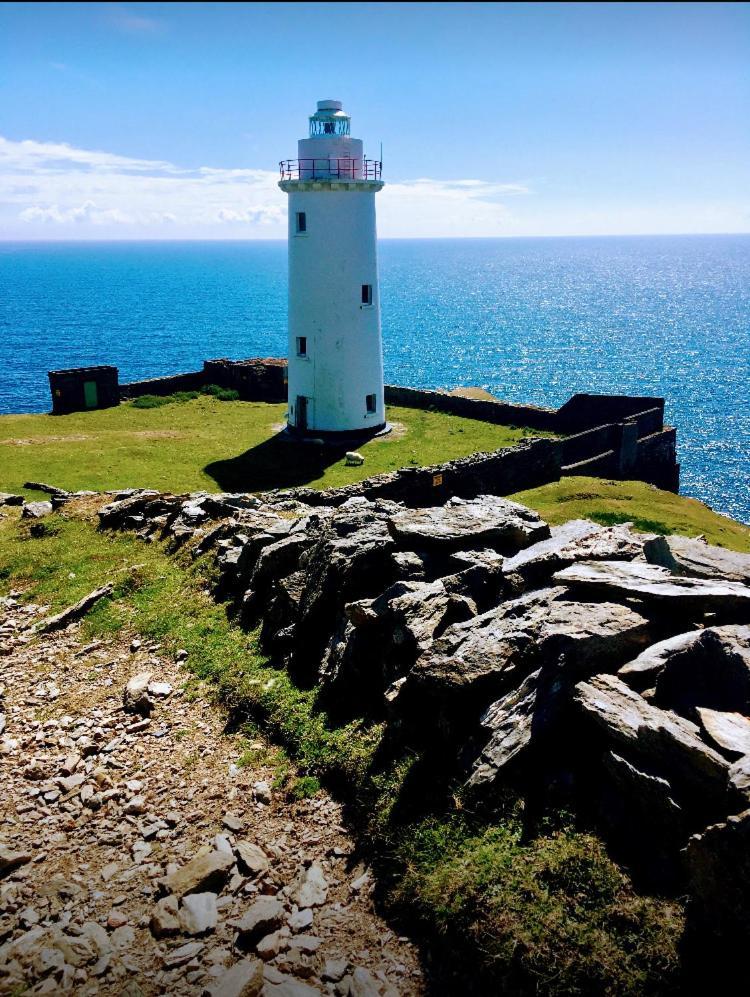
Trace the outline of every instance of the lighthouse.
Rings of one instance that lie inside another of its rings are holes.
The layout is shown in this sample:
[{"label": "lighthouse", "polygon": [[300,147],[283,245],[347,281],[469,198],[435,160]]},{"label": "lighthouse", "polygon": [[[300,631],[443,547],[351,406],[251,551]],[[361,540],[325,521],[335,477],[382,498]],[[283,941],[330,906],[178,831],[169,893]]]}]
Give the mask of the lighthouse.
[{"label": "lighthouse", "polygon": [[362,141],[350,136],[350,118],[337,100],[322,100],[309,120],[309,136],[298,141],[298,159],[280,162],[281,179],[279,185],[289,196],[288,429],[297,436],[331,437],[373,433],[385,429],[381,327],[377,261],[375,195],[383,187],[380,162],[364,158]]}]

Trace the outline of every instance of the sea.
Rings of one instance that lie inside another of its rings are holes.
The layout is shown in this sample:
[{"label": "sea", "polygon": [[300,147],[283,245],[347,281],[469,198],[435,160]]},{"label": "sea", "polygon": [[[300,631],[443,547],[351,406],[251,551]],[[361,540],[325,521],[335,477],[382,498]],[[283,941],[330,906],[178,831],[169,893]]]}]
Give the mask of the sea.
[{"label": "sea", "polygon": [[[478,385],[509,401],[558,406],[575,392],[624,392],[665,397],[667,421],[677,427],[683,493],[701,499],[720,512],[750,524],[750,235],[412,240],[382,240],[379,245],[385,373],[387,382],[434,388]],[[284,356],[286,349],[287,280],[285,242],[0,243],[0,413],[45,412],[50,404],[47,370],[102,363],[117,365],[124,381],[195,369],[208,357]]]}]

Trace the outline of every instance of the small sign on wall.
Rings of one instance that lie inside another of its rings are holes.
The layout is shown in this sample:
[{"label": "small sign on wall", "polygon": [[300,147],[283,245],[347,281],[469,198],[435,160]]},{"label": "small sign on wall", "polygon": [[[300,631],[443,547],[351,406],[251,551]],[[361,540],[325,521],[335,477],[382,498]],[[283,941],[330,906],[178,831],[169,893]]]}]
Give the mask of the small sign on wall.
[{"label": "small sign on wall", "polygon": [[443,482],[443,473],[437,473],[432,475],[432,483],[433,487],[438,487],[442,486]]}]

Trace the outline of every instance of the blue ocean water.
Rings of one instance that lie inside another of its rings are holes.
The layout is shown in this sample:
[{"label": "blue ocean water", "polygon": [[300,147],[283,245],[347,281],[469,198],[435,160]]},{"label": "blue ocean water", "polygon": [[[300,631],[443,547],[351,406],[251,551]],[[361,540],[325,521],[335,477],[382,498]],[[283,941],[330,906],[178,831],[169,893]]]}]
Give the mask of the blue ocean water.
[{"label": "blue ocean water", "polygon": [[[575,391],[627,392],[665,396],[668,420],[678,427],[683,493],[701,498],[718,510],[750,523],[750,236],[664,237],[382,241],[379,247],[386,375],[391,382],[430,387],[479,385],[508,400],[558,406]],[[50,406],[46,370],[95,363],[115,363],[123,381],[196,368],[206,358],[285,354],[286,344],[286,247],[284,243],[213,243],[0,244],[0,412],[46,411]]]}]

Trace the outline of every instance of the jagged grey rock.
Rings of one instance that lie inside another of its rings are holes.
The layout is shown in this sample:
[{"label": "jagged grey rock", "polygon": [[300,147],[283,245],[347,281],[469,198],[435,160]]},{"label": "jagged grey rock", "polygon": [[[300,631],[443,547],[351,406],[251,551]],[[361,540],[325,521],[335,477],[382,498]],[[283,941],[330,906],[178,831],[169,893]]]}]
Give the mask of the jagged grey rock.
[{"label": "jagged grey rock", "polygon": [[694,720],[695,708],[699,706],[725,712],[741,712],[750,715],[750,626],[725,626],[705,629],[692,646],[670,656],[662,670],[656,675],[654,704],[676,711]]},{"label": "jagged grey rock", "polygon": [[728,550],[724,548],[711,545],[702,540],[675,535],[648,539],[644,544],[644,557],[647,562],[665,567],[672,573],[711,579],[722,579],[750,584],[750,555]]},{"label": "jagged grey rock", "polygon": [[0,877],[33,860],[33,854],[27,850],[19,849],[14,849],[4,844],[0,844]]},{"label": "jagged grey rock", "polygon": [[291,896],[294,902],[301,908],[308,908],[322,905],[326,901],[328,890],[328,885],[321,867],[317,862],[313,862],[308,868],[301,871],[294,883],[294,887]]},{"label": "jagged grey rock", "polygon": [[10,493],[0,492],[0,506],[20,506],[24,504],[24,496]]},{"label": "jagged grey rock", "polygon": [[640,562],[610,561],[579,562],[553,574],[553,582],[570,586],[577,592],[602,593],[605,597],[623,599],[636,596],[646,602],[664,607],[670,603],[678,603],[683,611],[693,610],[700,613],[713,612],[750,614],[750,587],[737,582],[672,575],[666,568]]},{"label": "jagged grey rock", "polygon": [[178,901],[174,896],[170,895],[159,900],[155,907],[150,920],[150,927],[153,934],[156,938],[168,937],[178,934],[181,926],[178,917]]},{"label": "jagged grey rock", "polygon": [[428,647],[435,635],[452,623],[471,618],[476,612],[476,606],[465,597],[449,594],[442,579],[431,582],[397,582],[376,599],[361,600],[346,604],[341,628],[332,637],[321,664],[320,678],[323,689],[341,705],[343,700],[355,699],[358,706],[367,697],[380,695],[388,685],[409,670],[420,653]]},{"label": "jagged grey rock", "polygon": [[644,538],[635,534],[624,524],[611,527],[603,527],[587,520],[572,520],[562,525],[553,527],[549,538],[524,549],[505,561],[503,571],[507,574],[519,573],[527,583],[541,583],[555,572],[575,562],[583,560],[631,560],[642,553]]},{"label": "jagged grey rock", "polygon": [[26,502],[22,507],[22,518],[27,519],[39,519],[51,514],[53,510],[51,502],[45,501]]},{"label": "jagged grey rock", "polygon": [[270,862],[264,851],[257,845],[247,841],[238,841],[234,847],[240,867],[247,873],[254,876],[263,875],[270,867]]},{"label": "jagged grey rock", "polygon": [[148,687],[152,676],[152,672],[142,672],[132,677],[127,683],[123,693],[123,708],[126,712],[144,716],[148,716],[152,710],[153,706],[148,693]]},{"label": "jagged grey rock", "polygon": [[550,529],[535,512],[514,502],[494,496],[483,495],[471,500],[452,498],[443,506],[403,510],[390,518],[389,525],[392,534],[401,545],[409,548],[437,546],[449,550],[489,547],[504,553],[512,553],[550,536]]},{"label": "jagged grey rock", "polygon": [[214,888],[220,889],[225,883],[234,864],[234,859],[233,855],[215,850],[208,853],[197,856],[165,878],[164,882],[168,892],[176,897],[181,898],[191,893],[202,892]]},{"label": "jagged grey rock", "polygon": [[67,608],[61,612],[36,624],[31,628],[33,633],[41,634],[64,628],[77,620],[84,615],[103,598],[109,596],[113,590],[113,586],[110,582],[103,586],[90,592],[75,604]]},{"label": "jagged grey rock", "polygon": [[251,944],[280,927],[284,916],[284,905],[278,900],[272,897],[264,896],[253,902],[241,917],[228,922],[231,927],[235,928],[243,942]]},{"label": "jagged grey rock", "polygon": [[217,924],[218,914],[216,899],[216,894],[209,892],[193,893],[183,897],[178,916],[183,932],[189,935],[202,935],[214,930]]},{"label": "jagged grey rock", "polygon": [[700,707],[696,710],[699,722],[710,743],[732,760],[736,760],[745,755],[750,755],[750,719],[739,713],[722,712]]},{"label": "jagged grey rock", "polygon": [[428,714],[434,709],[457,716],[464,709],[482,709],[489,702],[520,684],[526,676],[544,664],[554,665],[570,685],[582,676],[609,666],[613,668],[648,641],[651,630],[647,620],[631,608],[609,602],[585,604],[564,600],[565,589],[557,587],[536,591],[507,602],[475,619],[449,627],[416,662],[396,700],[404,708]]},{"label": "jagged grey rock", "polygon": [[228,970],[211,986],[203,991],[204,997],[259,997],[264,987],[264,976],[263,963],[257,959],[245,959],[237,963]]},{"label": "jagged grey rock", "polygon": [[485,787],[505,776],[507,767],[522,755],[532,740],[532,731],[540,674],[539,669],[526,678],[519,687],[491,705],[481,719],[481,727],[490,736],[474,765],[466,785],[473,788]]},{"label": "jagged grey rock", "polygon": [[645,764],[652,773],[666,779],[676,792],[678,801],[684,796],[695,809],[730,808],[733,799],[728,790],[728,762],[700,739],[698,727],[684,718],[652,706],[615,676],[602,674],[576,686],[574,700],[584,714],[599,730],[607,748],[636,763]]}]

